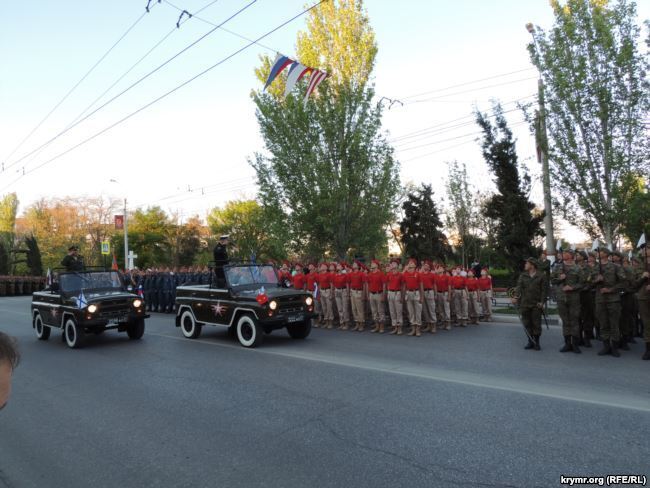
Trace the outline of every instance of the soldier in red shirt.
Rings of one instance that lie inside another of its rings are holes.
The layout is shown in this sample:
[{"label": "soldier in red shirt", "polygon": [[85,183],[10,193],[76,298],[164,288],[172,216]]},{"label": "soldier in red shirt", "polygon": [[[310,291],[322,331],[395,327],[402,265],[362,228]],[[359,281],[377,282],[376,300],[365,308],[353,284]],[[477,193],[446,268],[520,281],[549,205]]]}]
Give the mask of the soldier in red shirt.
[{"label": "soldier in red shirt", "polygon": [[393,334],[402,335],[403,313],[403,274],[399,271],[398,262],[394,261],[391,261],[390,266],[390,271],[387,275],[386,279],[387,291],[387,299],[388,303],[392,329],[389,334]]},{"label": "soldier in red shirt", "polygon": [[334,313],[333,305],[332,274],[328,269],[327,263],[321,263],[320,270],[318,277],[319,293],[325,324],[325,328],[332,329],[333,327]]},{"label": "soldier in red shirt", "polygon": [[431,262],[425,261],[422,267],[421,278],[424,295],[423,310],[423,319],[426,325],[422,332],[427,332],[436,333],[436,324],[437,320],[436,313],[436,291],[435,274],[431,270]]},{"label": "soldier in red shirt", "polygon": [[409,321],[411,329],[407,335],[421,337],[421,323],[422,307],[424,299],[424,295],[420,273],[416,271],[416,263],[415,259],[409,259],[406,269],[403,273],[403,286],[405,294],[405,301],[407,306]]},{"label": "soldier in red shirt", "polygon": [[456,318],[460,327],[466,327],[466,323],[468,319],[468,305],[466,283],[466,278],[464,277],[459,269],[455,269],[451,278],[451,284],[453,296],[453,302],[456,313]]},{"label": "soldier in red shirt", "polygon": [[473,272],[469,271],[466,280],[466,286],[468,294],[468,298],[469,312],[470,323],[478,325],[479,309],[479,305],[478,294],[479,284]]},{"label": "soldier in red shirt", "polygon": [[492,281],[491,276],[489,276],[487,268],[483,268],[481,271],[481,276],[478,280],[479,284],[479,295],[482,311],[482,319],[489,322],[492,322]]},{"label": "soldier in red shirt", "polygon": [[436,294],[438,309],[438,316],[440,327],[446,330],[451,330],[450,302],[451,298],[450,287],[450,278],[445,269],[441,264],[436,270],[436,276],[435,280],[437,293]]},{"label": "soldier in red shirt", "polygon": [[353,331],[364,331],[365,325],[365,306],[364,302],[365,290],[365,275],[363,271],[361,271],[359,261],[352,262],[352,270],[349,274],[350,301],[353,319],[356,325]]},{"label": "soldier in red shirt", "polygon": [[349,277],[343,263],[336,263],[336,272],[332,279],[334,287],[335,299],[336,307],[339,320],[339,330],[349,330],[349,303],[350,299],[349,286]]},{"label": "soldier in red shirt", "polygon": [[306,291],[310,292],[314,298],[314,313],[318,315],[318,321],[313,325],[316,327],[320,326],[319,322],[322,323],[322,310],[320,306],[320,302],[317,298],[316,289],[318,280],[317,269],[314,263],[310,263],[308,266],[308,272],[305,276],[305,285]]},{"label": "soldier in red shirt", "polygon": [[284,261],[278,273],[280,283],[287,288],[290,287],[291,281],[291,273],[289,269],[289,261]]},{"label": "soldier in red shirt", "polygon": [[303,268],[301,264],[295,264],[295,274],[292,276],[291,281],[294,289],[299,290],[305,290],[306,286],[306,276],[303,271]]},{"label": "soldier in red shirt", "polygon": [[366,291],[371,310],[371,315],[374,322],[374,326],[371,332],[384,333],[384,307],[386,296],[386,276],[380,267],[381,265],[379,261],[373,260],[370,267],[370,272],[366,276]]}]

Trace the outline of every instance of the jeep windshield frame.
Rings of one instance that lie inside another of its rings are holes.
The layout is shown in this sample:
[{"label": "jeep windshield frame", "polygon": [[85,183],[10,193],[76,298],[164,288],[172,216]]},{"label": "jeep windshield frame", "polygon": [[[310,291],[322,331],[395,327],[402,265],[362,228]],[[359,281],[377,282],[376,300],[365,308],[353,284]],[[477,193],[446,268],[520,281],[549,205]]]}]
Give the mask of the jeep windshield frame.
[{"label": "jeep windshield frame", "polygon": [[238,290],[249,289],[258,289],[262,287],[269,288],[275,288],[279,286],[277,273],[275,269],[272,265],[241,264],[223,266],[227,282],[230,287]]},{"label": "jeep windshield frame", "polygon": [[78,295],[82,290],[86,293],[95,292],[114,292],[118,291],[122,292],[126,290],[121,274],[118,271],[90,271],[66,272],[58,274],[59,291],[62,295],[69,296]]}]

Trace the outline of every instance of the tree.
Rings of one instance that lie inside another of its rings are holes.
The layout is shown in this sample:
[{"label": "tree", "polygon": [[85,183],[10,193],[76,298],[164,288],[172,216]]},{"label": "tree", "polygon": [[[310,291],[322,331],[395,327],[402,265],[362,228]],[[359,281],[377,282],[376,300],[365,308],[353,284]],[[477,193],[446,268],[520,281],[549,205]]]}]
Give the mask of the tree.
[{"label": "tree", "polygon": [[[158,206],[152,206],[144,210],[138,209],[129,216],[128,227],[129,248],[138,256],[136,264],[140,269],[153,266],[169,266],[172,262],[171,244],[169,238],[172,226],[169,216]],[[123,260],[124,252],[123,240],[119,234],[114,234],[113,245],[119,263]]]},{"label": "tree", "polygon": [[31,276],[43,276],[43,268],[41,255],[37,240],[34,236],[26,236],[24,239],[28,249],[26,255],[26,264],[28,269]]},{"label": "tree", "polygon": [[0,240],[0,276],[9,274],[9,269],[10,265],[9,260],[9,255],[6,248],[4,243]]},{"label": "tree", "polygon": [[[393,217],[394,201],[399,187],[398,164],[393,158],[393,150],[381,132],[382,105],[374,102],[374,88],[369,82],[377,50],[374,35],[361,1],[342,0],[324,3],[310,12],[306,31],[298,34],[297,55],[303,64],[324,70],[331,75],[318,89],[318,96],[312,96],[304,106],[305,82],[300,83],[294,94],[283,99],[284,78],[279,77],[268,92],[254,92],[253,98],[257,108],[256,112],[267,153],[257,153],[251,164],[256,171],[260,198],[269,225],[284,236],[293,250],[313,255],[333,254],[339,257],[362,254],[375,255],[387,244],[387,226]],[[256,75],[263,82],[270,71],[270,60],[264,57]]]},{"label": "tree", "polygon": [[265,224],[266,215],[264,209],[254,200],[229,201],[223,208],[214,208],[207,217],[208,226],[214,235],[228,234],[234,246],[233,250],[230,254],[231,258],[248,259],[254,254],[258,260],[263,261],[271,259],[278,260],[284,259],[286,255],[282,239],[274,234],[269,233]]},{"label": "tree", "polygon": [[410,257],[425,258],[436,258],[443,261],[450,251],[446,236],[442,231],[442,225],[437,206],[433,199],[433,193],[431,185],[422,184],[419,188],[407,193],[407,198],[402,205],[404,216],[400,223],[400,232],[405,254]]},{"label": "tree", "polygon": [[456,244],[460,251],[461,262],[464,267],[468,264],[468,251],[472,248],[472,244],[477,244],[474,237],[471,232],[476,220],[476,209],[474,193],[470,188],[466,165],[457,161],[448,163],[448,179],[446,184],[447,196],[449,206],[446,218],[446,226],[454,231]]},{"label": "tree", "polygon": [[169,227],[167,238],[170,244],[171,262],[174,266],[190,266],[194,264],[196,258],[207,246],[207,241],[201,237],[204,237],[203,226],[197,215],[189,219],[185,224],[175,223]]},{"label": "tree", "polygon": [[619,217],[626,203],[621,196],[621,182],[627,173],[648,174],[650,165],[647,155],[650,148],[648,133],[644,126],[650,106],[650,88],[647,75],[648,57],[640,52],[640,29],[636,22],[636,4],[627,0],[608,1],[602,0],[568,0],[563,3],[552,0],[555,22],[550,32],[535,28],[535,42],[528,45],[533,64],[538,68],[543,79],[547,109],[548,147],[553,187],[565,218],[593,235],[602,234],[608,244],[612,244],[621,229]]},{"label": "tree", "polygon": [[543,215],[533,215],[535,205],[528,200],[531,183],[530,177],[524,169],[519,166],[514,138],[499,104],[495,104],[493,108],[495,123],[491,122],[489,116],[477,110],[475,113],[477,122],[483,131],[482,146],[483,156],[494,177],[497,191],[487,202],[485,210],[488,217],[496,221],[496,247],[508,261],[508,268],[514,271],[522,270],[524,260],[536,253],[532,244],[534,237],[543,234],[540,225],[543,220]]},{"label": "tree", "polygon": [[622,234],[635,246],[641,234],[645,232],[646,236],[650,239],[650,221],[648,217],[650,214],[650,182],[647,176],[630,174],[625,179],[622,184],[625,191],[622,197],[626,203],[624,210],[619,216]]},{"label": "tree", "polygon": [[16,193],[9,193],[0,199],[0,240],[4,243],[6,252],[11,252],[14,244],[16,218],[18,205],[18,199]]}]

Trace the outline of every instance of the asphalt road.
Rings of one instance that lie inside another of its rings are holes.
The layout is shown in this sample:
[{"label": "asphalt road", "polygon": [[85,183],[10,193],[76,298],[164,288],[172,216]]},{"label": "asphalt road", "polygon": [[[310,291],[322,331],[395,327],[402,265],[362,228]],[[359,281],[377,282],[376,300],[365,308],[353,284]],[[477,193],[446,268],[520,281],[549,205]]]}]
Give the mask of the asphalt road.
[{"label": "asphalt road", "polygon": [[0,329],[18,337],[24,360],[15,372],[13,398],[0,415],[0,487],[474,487],[509,487],[560,486],[560,475],[593,476],[616,474],[650,475],[650,362],[640,361],[641,343],[620,358],[597,357],[595,348],[578,355],[557,353],[562,341],[558,327],[543,332],[541,352],[523,351],[524,334],[517,324],[494,323],[414,338],[315,329],[306,341],[291,340],[282,330],[272,333],[258,350],[245,350],[222,329],[206,329],[199,340],[184,339],[170,315],[153,314],[143,339],[134,342],[113,331],[90,339],[83,350],[69,350],[55,333],[48,342],[37,341],[30,324],[29,298],[0,298]]}]

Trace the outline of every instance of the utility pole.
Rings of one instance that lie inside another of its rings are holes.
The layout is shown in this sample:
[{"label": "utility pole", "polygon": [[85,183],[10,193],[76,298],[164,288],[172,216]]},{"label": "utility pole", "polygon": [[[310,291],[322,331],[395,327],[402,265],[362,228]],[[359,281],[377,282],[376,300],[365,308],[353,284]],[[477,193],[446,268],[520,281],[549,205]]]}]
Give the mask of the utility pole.
[{"label": "utility pole", "polygon": [[127,200],[125,197],[124,202],[124,226],[123,224],[124,230],[124,269],[126,272],[129,268],[128,255],[128,228],[127,219],[128,221],[127,214]]},{"label": "utility pole", "polygon": [[[543,192],[545,216],[544,221],[546,249],[548,259],[552,264],[555,260],[554,230],[553,227],[549,162],[548,164],[548,142],[546,129],[544,87],[542,77],[540,71],[538,82],[538,100],[539,106],[536,123],[536,142],[538,149],[538,154],[542,167],[542,176]],[[531,34],[536,53],[539,53],[535,36],[535,29],[533,23],[528,23],[526,26],[527,31]]]}]

